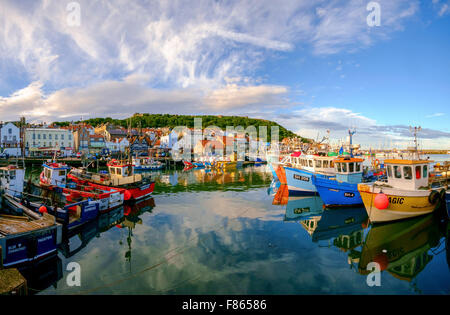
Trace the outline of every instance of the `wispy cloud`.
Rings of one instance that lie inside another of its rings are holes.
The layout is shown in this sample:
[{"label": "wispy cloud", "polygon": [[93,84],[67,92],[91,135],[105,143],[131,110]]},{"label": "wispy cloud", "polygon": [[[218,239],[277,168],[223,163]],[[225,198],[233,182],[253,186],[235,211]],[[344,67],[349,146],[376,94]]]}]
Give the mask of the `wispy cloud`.
[{"label": "wispy cloud", "polygon": [[445,115],[445,113],[435,113],[433,114],[427,115],[424,117],[429,118],[440,117]]}]

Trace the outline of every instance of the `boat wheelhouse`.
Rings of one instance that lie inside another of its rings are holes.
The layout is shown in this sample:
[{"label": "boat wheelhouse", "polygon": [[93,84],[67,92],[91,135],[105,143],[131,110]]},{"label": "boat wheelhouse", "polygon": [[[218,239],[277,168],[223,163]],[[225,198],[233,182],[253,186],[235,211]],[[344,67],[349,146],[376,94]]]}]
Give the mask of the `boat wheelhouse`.
[{"label": "boat wheelhouse", "polygon": [[[383,181],[376,181],[372,183],[358,184],[358,188],[371,222],[375,223],[398,220],[427,214],[432,212],[441,206],[444,201],[445,195],[445,189],[441,187],[432,187],[429,183],[429,177],[430,169],[429,164],[434,161],[417,159],[413,160],[389,159],[384,161],[387,172],[387,182]],[[381,195],[378,200],[386,199],[383,203],[375,200],[378,195]]]},{"label": "boat wheelhouse", "polygon": [[357,184],[363,182],[363,169],[362,164],[364,160],[360,158],[355,158],[348,156],[340,157],[334,160],[335,170],[336,174],[335,177],[325,178],[314,175],[312,180],[317,190],[325,205],[329,207],[334,206],[361,205],[363,203],[359,192],[358,191]]},{"label": "boat wheelhouse", "polygon": [[286,175],[286,180],[290,195],[313,195],[317,194],[317,190],[315,186],[312,182],[312,176],[315,175],[321,178],[328,178],[335,175],[334,162],[335,157],[329,156],[307,155],[300,155],[299,157],[291,156],[290,162],[286,163],[283,167]]}]

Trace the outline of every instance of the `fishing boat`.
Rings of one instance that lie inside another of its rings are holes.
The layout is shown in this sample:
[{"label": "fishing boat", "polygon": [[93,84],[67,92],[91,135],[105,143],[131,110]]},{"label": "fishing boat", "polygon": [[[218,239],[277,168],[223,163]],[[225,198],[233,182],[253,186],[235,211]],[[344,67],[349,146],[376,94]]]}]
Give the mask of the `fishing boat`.
[{"label": "fishing boat", "polygon": [[360,193],[371,222],[375,223],[399,220],[413,217],[428,214],[439,208],[445,199],[445,189],[441,187],[432,187],[429,183],[429,164],[433,161],[427,160],[401,160],[389,159],[384,161],[387,171],[387,182],[383,181],[376,181],[372,183],[366,183],[358,184],[358,190]]},{"label": "fishing boat", "polygon": [[107,165],[109,172],[108,174],[96,173],[90,172],[83,168],[74,168],[68,173],[67,177],[77,183],[84,185],[89,185],[98,188],[105,188],[107,187],[120,188],[125,190],[124,195],[124,200],[137,200],[151,195],[154,189],[155,183],[148,178],[144,178],[141,174],[135,174],[133,164],[127,161],[111,160]]},{"label": "fishing boat", "polygon": [[164,164],[159,161],[156,161],[148,157],[135,157],[137,158],[133,158],[133,163],[135,171],[157,170],[159,170],[163,169],[164,165]]},{"label": "fishing boat", "polygon": [[430,253],[430,249],[439,246],[439,241],[442,236],[437,224],[436,217],[432,214],[401,221],[393,222],[372,226],[365,239],[360,258],[358,269],[361,274],[367,274],[372,271],[367,269],[368,264],[372,262],[378,263],[381,271],[386,271],[398,279],[410,281],[416,277],[426,266],[431,261],[433,257]]},{"label": "fishing boat", "polygon": [[291,162],[283,166],[286,176],[286,181],[290,195],[317,195],[317,190],[315,186],[312,182],[312,177],[314,174],[318,178],[329,178],[335,175],[334,162],[335,157],[331,156],[323,156],[306,154],[302,154],[297,157],[292,157]]},{"label": "fishing boat", "polygon": [[387,181],[378,181],[368,184],[358,184],[358,189],[360,193],[371,222],[374,223],[400,220],[428,214],[436,210],[445,205],[446,194],[445,187],[433,185],[433,179],[430,179],[430,164],[434,161],[421,159],[418,148],[417,133],[422,129],[419,127],[410,128],[414,132],[415,154],[410,154],[411,158],[405,159],[387,159],[383,161],[387,170]]},{"label": "fishing boat", "polygon": [[349,156],[345,156],[334,160],[336,176],[327,178],[314,175],[313,174],[312,181],[324,203],[327,207],[338,206],[349,206],[362,205],[363,203],[361,196],[358,190],[358,183],[363,182],[363,171],[362,164],[365,160],[358,158],[354,158]]},{"label": "fishing boat", "polygon": [[3,266],[8,267],[23,264],[40,260],[57,253],[57,249],[62,239],[62,226],[56,222],[54,217],[45,213],[41,215],[37,214],[14,200],[11,196],[5,194],[1,196],[3,207],[8,208],[9,205],[22,210],[23,215],[5,214],[0,214],[0,244],[2,257],[0,258],[3,262]]},{"label": "fishing boat", "polygon": [[281,184],[287,184],[286,175],[285,170],[283,166],[285,165],[289,166],[292,165],[292,159],[301,155],[301,152],[293,152],[292,154],[281,157],[280,155],[280,161],[273,161],[269,163],[271,170],[275,173],[274,177],[275,177],[279,180]]},{"label": "fishing boat", "polygon": [[45,188],[53,190],[58,193],[63,194],[68,203],[81,201],[83,199],[88,199],[99,202],[99,212],[104,213],[122,205],[124,201],[124,195],[125,189],[111,187],[89,183],[86,185],[74,182],[67,178],[68,172],[71,169],[66,164],[62,163],[51,162],[51,163],[43,163],[43,170],[40,175],[40,185]]},{"label": "fishing boat", "polygon": [[25,170],[16,166],[8,166],[0,169],[0,183],[4,193],[4,200],[9,208],[14,210],[17,213],[22,214],[24,205],[28,209],[38,214],[45,212],[55,217],[56,221],[62,224],[64,228],[71,229],[81,225],[97,217],[99,209],[99,205],[97,201],[83,200],[69,201],[58,193],[51,196],[43,191],[39,186],[34,185],[29,182],[25,188],[24,183]]}]

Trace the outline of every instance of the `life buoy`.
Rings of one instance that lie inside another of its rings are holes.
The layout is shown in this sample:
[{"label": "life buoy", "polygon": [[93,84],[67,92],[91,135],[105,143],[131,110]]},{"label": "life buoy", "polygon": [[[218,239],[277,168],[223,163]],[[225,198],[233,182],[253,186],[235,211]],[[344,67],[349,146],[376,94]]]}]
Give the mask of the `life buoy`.
[{"label": "life buoy", "polygon": [[376,158],[373,162],[373,166],[376,168],[378,168],[379,164],[380,166],[380,161],[377,159]]}]

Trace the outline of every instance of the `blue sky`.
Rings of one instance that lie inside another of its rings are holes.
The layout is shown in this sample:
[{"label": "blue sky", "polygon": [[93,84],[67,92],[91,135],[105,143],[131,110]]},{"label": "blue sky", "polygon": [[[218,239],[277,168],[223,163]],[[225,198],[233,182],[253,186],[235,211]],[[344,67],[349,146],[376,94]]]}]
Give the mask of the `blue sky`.
[{"label": "blue sky", "polygon": [[450,0],[410,1],[375,1],[380,7],[380,25],[371,27],[367,23],[369,1],[356,0],[344,1],[195,1],[75,1],[75,7],[66,7],[71,1],[6,1],[2,2],[0,13],[0,120],[15,120],[23,114],[31,121],[77,120],[81,117],[125,117],[136,112],[198,114],[234,114],[275,120],[291,130],[307,137],[323,136],[328,128],[333,140],[343,139],[349,126],[358,129],[354,140],[366,147],[405,147],[411,145],[409,125],[422,125],[421,141],[422,147],[450,149],[449,105],[450,95]]}]

